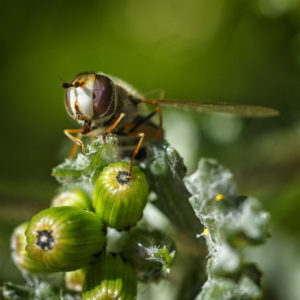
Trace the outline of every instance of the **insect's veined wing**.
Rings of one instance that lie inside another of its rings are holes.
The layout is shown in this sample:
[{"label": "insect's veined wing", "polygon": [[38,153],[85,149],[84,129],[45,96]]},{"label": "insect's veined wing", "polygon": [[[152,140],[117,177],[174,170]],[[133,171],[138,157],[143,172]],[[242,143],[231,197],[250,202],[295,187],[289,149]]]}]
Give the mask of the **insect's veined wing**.
[{"label": "insect's veined wing", "polygon": [[146,99],[142,99],[141,102],[146,103],[153,104],[157,104],[161,106],[171,106],[177,108],[204,113],[214,113],[227,114],[239,116],[244,117],[252,117],[257,118],[272,117],[278,115],[279,111],[275,109],[261,106],[242,104],[217,103],[201,102],[194,101],[172,100],[152,99],[154,100]]},{"label": "insect's veined wing", "polygon": [[147,92],[142,95],[144,99],[164,99],[165,93],[166,92],[162,89],[154,89],[156,90],[151,90]]}]

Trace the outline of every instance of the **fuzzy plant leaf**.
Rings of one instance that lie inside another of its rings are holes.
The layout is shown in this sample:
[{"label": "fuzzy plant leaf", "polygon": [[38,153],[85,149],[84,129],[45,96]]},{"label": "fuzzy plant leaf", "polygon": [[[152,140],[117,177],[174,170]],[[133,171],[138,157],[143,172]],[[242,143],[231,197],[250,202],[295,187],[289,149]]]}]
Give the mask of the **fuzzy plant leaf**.
[{"label": "fuzzy plant leaf", "polygon": [[175,243],[166,235],[160,231],[156,230],[150,231],[136,228],[138,229],[131,230],[128,235],[123,247],[123,254],[125,257],[132,265],[136,271],[138,280],[145,282],[156,281],[162,278],[166,278],[169,274],[176,252]]},{"label": "fuzzy plant leaf", "polygon": [[[166,141],[162,143],[150,143],[146,164],[146,172],[151,190],[155,192],[157,198],[153,203],[167,216],[179,232],[184,232],[186,236],[191,233],[189,241],[184,241],[189,248],[193,245],[199,253],[198,257],[194,256],[186,264],[185,277],[177,295],[177,299],[237,299],[255,299],[261,295],[260,279],[261,273],[256,266],[245,261],[243,255],[243,249],[247,246],[263,243],[269,235],[268,225],[269,215],[261,209],[260,204],[254,197],[238,196],[232,173],[212,159],[201,159],[198,168],[192,175],[184,177],[185,169],[182,159],[178,154]],[[209,251],[206,256],[202,243],[204,237]],[[186,289],[188,283],[190,288]]]},{"label": "fuzzy plant leaf", "polygon": [[72,160],[68,158],[62,163],[53,169],[52,174],[57,180],[65,186],[74,186],[81,187],[86,190],[88,190],[87,186],[91,186],[99,175],[104,166],[108,164],[117,160],[117,153],[116,146],[117,140],[115,136],[111,135],[106,138],[106,142],[104,145],[101,137],[95,140],[90,144],[85,149],[87,156],[80,153],[77,155],[76,159]]},{"label": "fuzzy plant leaf", "polygon": [[204,285],[200,294],[196,298],[196,300],[209,300],[213,299],[232,300],[240,300],[257,299],[261,297],[261,292],[260,283],[261,273],[254,264],[250,264],[247,266],[245,266],[243,271],[240,275],[238,280],[234,281],[230,279],[222,277],[213,277],[208,280]]},{"label": "fuzzy plant leaf", "polygon": [[184,267],[181,271],[181,282],[178,288],[176,299],[180,300],[187,299],[193,299],[199,292],[202,286],[207,279],[205,266],[207,253],[207,248],[203,239],[197,239],[196,235],[203,231],[203,225],[197,217],[189,201],[191,194],[188,190],[183,180],[186,172],[186,168],[181,157],[176,150],[169,145],[166,141],[161,142],[152,142],[149,144],[146,162],[145,171],[151,192],[155,192],[156,198],[152,203],[165,214],[176,229],[177,233],[175,242],[178,249],[178,256],[184,259]]},{"label": "fuzzy plant leaf", "polygon": [[186,168],[183,162],[183,160],[175,149],[170,146],[166,141],[162,142],[152,142],[149,147],[146,163],[146,174],[150,188],[150,190],[156,192],[157,200],[152,203],[159,208],[170,220],[178,230],[185,233],[189,232],[195,235],[201,231],[204,228],[197,218],[189,201],[191,194],[187,189],[183,181],[183,178],[186,172]]},{"label": "fuzzy plant leaf", "polygon": [[193,174],[184,179],[187,188],[192,195],[190,201],[195,211],[195,213],[205,227],[204,231],[200,235],[206,239],[209,253],[209,259],[207,265],[208,280],[205,284],[197,299],[201,300],[206,299],[253,299],[261,295],[260,284],[260,273],[254,265],[250,265],[244,261],[243,254],[243,250],[246,246],[259,244],[264,242],[269,235],[268,226],[269,214],[262,210],[259,203],[255,198],[238,196],[233,180],[233,176],[231,172],[220,165],[214,159],[201,159],[199,163],[198,168]]}]

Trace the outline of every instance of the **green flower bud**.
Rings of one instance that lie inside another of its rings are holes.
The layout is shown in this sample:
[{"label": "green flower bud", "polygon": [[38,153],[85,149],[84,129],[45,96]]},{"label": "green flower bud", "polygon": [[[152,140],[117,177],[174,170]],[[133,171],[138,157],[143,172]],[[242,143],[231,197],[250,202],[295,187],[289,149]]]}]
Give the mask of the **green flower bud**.
[{"label": "green flower bud", "polygon": [[84,273],[83,269],[79,269],[74,271],[68,272],[65,273],[65,281],[67,289],[77,292],[82,292],[82,289],[85,276],[85,271]]},{"label": "green flower bud", "polygon": [[93,204],[96,214],[103,220],[105,224],[119,230],[126,229],[136,224],[138,220],[142,217],[143,211],[147,201],[148,191],[148,185],[144,173],[137,167],[133,167],[132,178],[129,177],[129,173],[130,165],[125,162],[116,162],[118,163],[113,163],[104,168],[96,182],[94,193]]},{"label": "green flower bud", "polygon": [[54,207],[44,210],[32,217],[26,231],[27,241],[26,249],[30,257],[47,268],[50,271],[71,271],[77,269],[94,260],[96,255],[103,249],[105,242],[105,235],[102,229],[102,222],[94,213],[78,209],[79,208],[68,206]]},{"label": "green flower bud", "polygon": [[29,222],[25,222],[16,227],[12,234],[11,241],[12,256],[15,263],[18,267],[22,269],[31,273],[39,273],[48,272],[46,268],[39,264],[34,260],[29,257],[27,252],[25,248],[26,244],[26,240],[25,231],[27,227],[28,223]]},{"label": "green flower bud", "polygon": [[112,300],[116,299],[121,300],[131,300],[136,299],[137,289],[137,284],[136,275],[133,269],[129,263],[124,261],[120,256],[106,255],[102,254],[94,264],[87,266],[86,277],[82,296],[84,300],[92,300],[96,299],[101,300]]},{"label": "green flower bud", "polygon": [[75,190],[67,191],[63,192],[54,197],[51,204],[52,207],[65,206],[74,206],[84,210],[90,210],[92,209],[91,200],[87,194],[82,190],[78,189],[73,189]]},{"label": "green flower bud", "polygon": [[171,239],[161,232],[156,230],[151,232],[139,229],[135,229],[129,233],[128,237],[124,245],[123,253],[125,257],[132,265],[136,271],[138,280],[144,282],[155,280],[162,278],[169,274],[171,265],[175,254],[175,244]]}]

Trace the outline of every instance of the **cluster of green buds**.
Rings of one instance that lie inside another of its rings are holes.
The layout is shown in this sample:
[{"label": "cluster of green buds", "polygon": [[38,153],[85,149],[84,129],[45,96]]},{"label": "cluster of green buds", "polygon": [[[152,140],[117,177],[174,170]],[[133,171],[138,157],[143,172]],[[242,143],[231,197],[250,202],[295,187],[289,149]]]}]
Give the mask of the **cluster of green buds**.
[{"label": "cluster of green buds", "polygon": [[[15,229],[12,239],[12,248],[14,261],[18,267],[29,274],[40,274],[58,272],[65,272],[65,280],[66,290],[82,294],[83,299],[113,299],[128,300],[135,299],[137,292],[137,281],[144,282],[163,278],[168,264],[172,261],[174,246],[173,242],[169,243],[170,248],[164,249],[159,241],[165,240],[165,236],[157,232],[152,232],[144,230],[135,230],[135,226],[142,217],[147,202],[149,187],[145,176],[139,167],[134,167],[130,174],[130,165],[124,161],[110,164],[103,168],[95,182],[92,200],[88,192],[78,188],[63,191],[52,200],[51,207],[41,211],[32,217],[30,221],[22,224]],[[119,253],[109,253],[106,247],[107,243],[107,227],[126,232],[126,242],[122,241]]]},{"label": "cluster of green buds", "polygon": [[[1,289],[6,299],[69,299],[107,299],[132,300],[136,298],[138,282],[145,283],[155,283],[164,277],[176,283],[175,299],[215,300],[220,299],[257,299],[261,297],[260,272],[256,266],[244,260],[244,248],[248,245],[254,245],[264,242],[269,235],[268,226],[268,214],[261,209],[258,201],[254,198],[238,196],[231,172],[211,159],[201,159],[197,169],[193,174],[186,176],[183,161],[176,151],[165,142],[150,144],[146,159],[140,165],[146,173],[147,179],[139,167],[134,167],[131,173],[129,164],[125,162],[110,163],[117,160],[114,149],[116,139],[109,137],[105,145],[100,138],[87,146],[88,156],[78,155],[75,160],[68,159],[54,169],[52,173],[63,186],[64,190],[52,200],[51,207],[40,212],[32,217],[31,221],[18,226],[12,234],[12,254],[14,261],[29,282],[25,287],[6,283]],[[169,231],[176,240],[176,244],[179,251],[175,272],[169,276],[170,270],[175,254],[175,244],[170,238],[160,231],[152,229],[161,227]],[[160,217],[156,212],[163,212],[172,225],[154,220],[153,215]],[[51,280],[60,276],[54,272],[64,272],[65,283],[54,284]],[[150,201],[145,218],[140,222],[149,197]],[[148,182],[153,195],[148,197]]]}]

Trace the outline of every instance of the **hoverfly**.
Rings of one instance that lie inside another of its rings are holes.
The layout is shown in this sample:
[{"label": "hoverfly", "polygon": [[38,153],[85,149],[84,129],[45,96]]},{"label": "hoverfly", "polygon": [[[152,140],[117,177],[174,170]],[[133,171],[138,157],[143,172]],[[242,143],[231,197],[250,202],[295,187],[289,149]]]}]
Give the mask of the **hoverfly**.
[{"label": "hoverfly", "polygon": [[[78,75],[69,83],[62,83],[62,87],[66,89],[65,98],[65,106],[68,114],[82,124],[82,129],[67,129],[63,132],[75,143],[70,154],[71,159],[75,154],[77,149],[77,145],[80,146],[82,154],[86,155],[83,150],[83,143],[80,138],[82,136],[96,136],[102,133],[104,144],[107,135],[112,132],[121,137],[135,137],[139,139],[131,157],[130,177],[132,173],[133,162],[142,144],[143,140],[162,140],[163,136],[162,123],[162,115],[161,106],[169,106],[187,109],[199,112],[208,113],[220,113],[231,114],[246,117],[269,117],[278,115],[278,111],[274,109],[260,106],[237,104],[215,103],[196,102],[177,100],[145,99],[135,89],[125,82],[115,77],[101,73],[91,72],[85,72]],[[147,115],[143,116],[142,111],[145,103],[157,105],[156,109]],[[155,126],[151,119],[155,114],[159,114],[159,125]],[[77,138],[71,134],[78,134]]]}]

